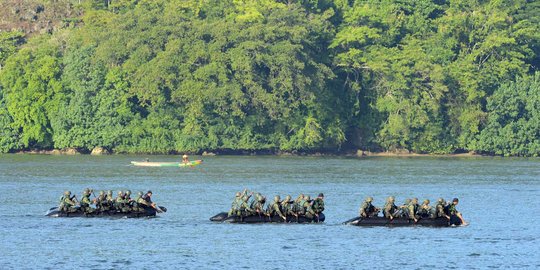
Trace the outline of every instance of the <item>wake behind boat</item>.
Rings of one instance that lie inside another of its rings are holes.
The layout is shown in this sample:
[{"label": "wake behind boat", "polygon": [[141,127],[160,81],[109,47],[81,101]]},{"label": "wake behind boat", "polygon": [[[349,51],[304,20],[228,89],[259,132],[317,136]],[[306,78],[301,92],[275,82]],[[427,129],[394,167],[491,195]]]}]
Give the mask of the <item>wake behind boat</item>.
[{"label": "wake behind boat", "polygon": [[135,166],[146,167],[193,167],[202,164],[203,160],[194,160],[196,161],[182,162],[160,162],[140,161],[131,161],[131,164]]}]

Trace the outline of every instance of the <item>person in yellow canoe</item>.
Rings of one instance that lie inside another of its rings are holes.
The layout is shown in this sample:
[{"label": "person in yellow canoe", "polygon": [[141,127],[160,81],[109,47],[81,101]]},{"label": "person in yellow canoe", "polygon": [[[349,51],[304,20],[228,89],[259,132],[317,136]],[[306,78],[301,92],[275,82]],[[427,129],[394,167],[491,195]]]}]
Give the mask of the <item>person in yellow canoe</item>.
[{"label": "person in yellow canoe", "polygon": [[187,164],[191,163],[190,162],[188,158],[188,155],[186,154],[185,153],[182,157],[182,163]]}]

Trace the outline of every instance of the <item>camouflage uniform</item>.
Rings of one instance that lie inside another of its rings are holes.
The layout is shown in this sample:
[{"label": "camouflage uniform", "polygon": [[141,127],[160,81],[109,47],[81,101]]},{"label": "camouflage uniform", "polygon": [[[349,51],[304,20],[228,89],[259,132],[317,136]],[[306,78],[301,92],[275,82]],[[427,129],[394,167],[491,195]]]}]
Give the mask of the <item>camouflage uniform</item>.
[{"label": "camouflage uniform", "polygon": [[252,210],[249,205],[248,201],[250,196],[243,196],[240,203],[239,208],[236,214],[238,216],[242,216],[242,217],[250,215],[250,214],[252,211]]},{"label": "camouflage uniform", "polygon": [[435,207],[435,212],[434,216],[435,218],[442,217],[449,219],[449,217],[445,212],[446,203],[444,199],[443,198],[439,198]]},{"label": "camouflage uniform", "polygon": [[260,215],[265,213],[264,207],[266,198],[260,194],[257,194],[254,199],[249,208],[251,209],[251,214],[254,215]]},{"label": "camouflage uniform", "polygon": [[373,200],[373,198],[371,197],[367,197],[360,207],[359,212],[360,217],[375,217],[378,215],[379,209],[372,205],[371,203]]},{"label": "camouflage uniform", "polygon": [[303,202],[304,214],[306,218],[310,218],[311,219],[315,217],[317,215],[312,206],[312,202],[309,195],[306,195],[304,198]]},{"label": "camouflage uniform", "polygon": [[135,212],[144,212],[145,210],[145,206],[148,206],[146,201],[142,198],[143,194],[143,192],[139,191],[137,194],[137,196],[134,201],[133,204],[132,211]]},{"label": "camouflage uniform", "polygon": [[231,216],[236,214],[239,210],[242,203],[242,194],[239,192],[238,191],[235,195],[235,198],[232,203],[230,211],[228,212],[228,216]]},{"label": "camouflage uniform", "polygon": [[304,203],[304,194],[300,194],[295,200],[293,203],[293,211],[296,215],[301,216],[305,214],[305,208],[303,207]]},{"label": "camouflage uniform", "polygon": [[117,196],[114,203],[114,206],[117,211],[122,211],[122,210],[124,207],[124,195],[122,191],[118,191]]},{"label": "camouflage uniform", "polygon": [[290,216],[295,215],[295,212],[293,210],[293,203],[291,200],[291,196],[289,195],[287,195],[283,201],[281,203],[281,212],[282,212],[284,216]]},{"label": "camouflage uniform", "polygon": [[383,209],[383,216],[387,218],[392,219],[396,217],[398,217],[399,213],[398,212],[398,207],[394,204],[395,200],[396,199],[392,196],[388,197],[385,205]]},{"label": "camouflage uniform", "polygon": [[96,210],[97,210],[101,212],[110,210],[110,207],[108,203],[107,202],[107,198],[104,191],[100,191],[98,196],[95,200]]},{"label": "camouflage uniform", "polygon": [[277,195],[274,197],[274,201],[270,204],[268,205],[267,210],[267,215],[271,217],[276,216],[276,215],[281,217],[282,219],[286,219],[284,214],[281,212],[280,205],[280,197],[281,196]]},{"label": "camouflage uniform", "polygon": [[81,199],[80,204],[81,210],[85,213],[89,214],[94,212],[95,210],[94,208],[90,207],[90,204],[92,204],[92,202],[90,198],[90,190],[86,189],[88,190],[85,190]]},{"label": "camouflage uniform", "polygon": [[124,199],[123,208],[120,210],[123,212],[129,212],[132,210],[132,206],[133,200],[130,198],[131,192],[130,190],[126,190],[124,194]]},{"label": "camouflage uniform", "polygon": [[323,212],[325,208],[324,197],[323,193],[320,193],[318,197],[313,201],[312,207],[313,211],[317,214],[319,214]]},{"label": "camouflage uniform", "polygon": [[411,219],[415,220],[415,222],[420,218],[417,214],[419,207],[417,198],[413,198],[407,208],[409,210],[408,213],[409,219]]},{"label": "camouflage uniform", "polygon": [[76,204],[76,202],[72,199],[70,191],[65,191],[63,196],[60,199],[59,211],[69,213],[75,212],[77,211]]},{"label": "camouflage uniform", "polygon": [[399,208],[399,213],[397,214],[401,217],[408,218],[409,216],[409,212],[408,207],[411,201],[411,199],[407,199],[403,202],[405,203],[397,208]]},{"label": "camouflage uniform", "polygon": [[427,199],[423,201],[422,206],[421,204],[416,214],[422,218],[429,218],[433,216],[433,208],[429,205],[430,201],[430,200]]}]

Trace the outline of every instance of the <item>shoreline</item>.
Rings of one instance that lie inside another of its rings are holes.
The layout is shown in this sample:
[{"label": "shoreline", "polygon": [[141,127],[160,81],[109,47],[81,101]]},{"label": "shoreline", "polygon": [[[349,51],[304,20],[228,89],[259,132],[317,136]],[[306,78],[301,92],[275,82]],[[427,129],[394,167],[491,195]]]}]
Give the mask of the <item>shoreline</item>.
[{"label": "shoreline", "polygon": [[[358,150],[356,152],[352,151],[332,152],[291,152],[255,151],[225,151],[210,152],[212,151],[205,151],[197,153],[186,153],[190,155],[201,156],[295,156],[318,157],[354,157],[358,158],[369,157],[504,157],[506,156],[498,155],[480,154],[472,152],[447,154],[422,154],[405,151],[387,152],[374,152]],[[108,155],[169,155],[171,156],[183,154],[178,152],[164,153],[119,153],[106,150],[101,148],[90,152],[82,152],[72,148],[66,149],[40,150],[29,150],[17,151],[9,154],[49,155],[91,155],[95,156]],[[519,157],[524,158],[521,156],[508,156],[511,157]]]}]

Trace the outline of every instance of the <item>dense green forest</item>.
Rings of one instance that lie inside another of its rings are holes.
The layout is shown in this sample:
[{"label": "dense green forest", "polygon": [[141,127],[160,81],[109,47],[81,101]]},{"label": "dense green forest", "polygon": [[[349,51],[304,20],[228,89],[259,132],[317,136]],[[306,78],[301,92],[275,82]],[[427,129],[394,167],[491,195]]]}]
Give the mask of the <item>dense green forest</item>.
[{"label": "dense green forest", "polygon": [[404,151],[438,154],[468,152],[513,156],[539,156],[540,150],[540,1],[527,0],[102,0],[0,0],[0,152],[13,152],[22,150],[75,148],[83,152],[100,146],[116,153],[235,152],[336,152],[360,149],[370,151]]}]

